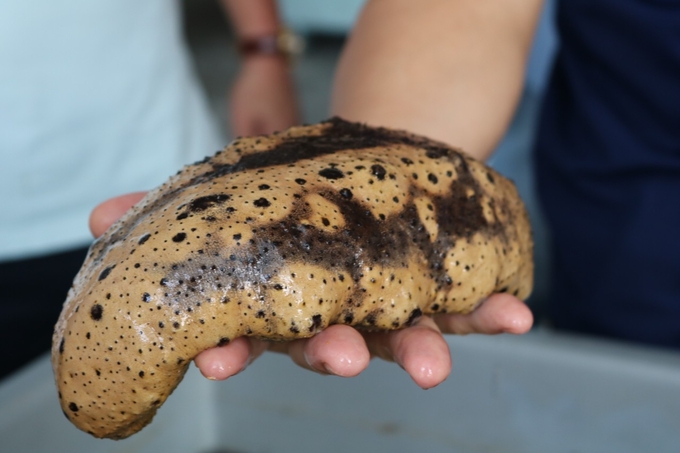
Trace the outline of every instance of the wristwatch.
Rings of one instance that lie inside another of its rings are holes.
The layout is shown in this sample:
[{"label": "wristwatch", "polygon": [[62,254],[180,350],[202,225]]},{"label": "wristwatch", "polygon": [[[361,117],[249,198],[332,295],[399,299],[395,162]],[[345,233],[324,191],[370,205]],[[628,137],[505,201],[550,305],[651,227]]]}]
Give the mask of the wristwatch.
[{"label": "wristwatch", "polygon": [[303,53],[305,45],[304,38],[287,28],[282,28],[278,33],[265,35],[257,37],[245,38],[238,41],[238,52],[243,57],[262,55],[283,56],[288,62]]}]

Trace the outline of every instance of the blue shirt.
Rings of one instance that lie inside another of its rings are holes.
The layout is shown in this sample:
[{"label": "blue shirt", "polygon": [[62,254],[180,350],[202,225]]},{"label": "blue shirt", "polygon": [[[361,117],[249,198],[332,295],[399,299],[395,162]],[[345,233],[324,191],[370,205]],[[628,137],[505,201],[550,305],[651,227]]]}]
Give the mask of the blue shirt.
[{"label": "blue shirt", "polygon": [[561,44],[546,96],[536,149],[538,190],[552,231],[554,246],[554,284],[552,302],[552,317],[557,326],[588,333],[602,334],[660,345],[680,347],[680,0],[565,0],[558,5],[558,26]]}]

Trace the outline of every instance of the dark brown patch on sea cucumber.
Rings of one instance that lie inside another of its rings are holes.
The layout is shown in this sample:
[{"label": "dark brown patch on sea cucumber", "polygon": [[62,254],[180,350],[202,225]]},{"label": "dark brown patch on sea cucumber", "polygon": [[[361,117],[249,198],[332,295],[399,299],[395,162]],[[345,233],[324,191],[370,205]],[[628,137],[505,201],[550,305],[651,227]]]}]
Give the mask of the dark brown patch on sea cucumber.
[{"label": "dark brown patch on sea cucumber", "polygon": [[206,196],[197,198],[191,201],[188,208],[189,212],[201,212],[214,206],[222,204],[230,199],[230,194],[214,194]]},{"label": "dark brown patch on sea cucumber", "polygon": [[101,281],[108,277],[108,276],[113,269],[114,269],[116,265],[115,264],[105,268],[100,274],[98,278],[99,281]]},{"label": "dark brown patch on sea cucumber", "polygon": [[267,198],[261,197],[253,202],[254,205],[258,207],[269,207],[271,204]]},{"label": "dark brown patch on sea cucumber", "polygon": [[386,171],[384,167],[378,164],[375,164],[371,166],[371,173],[379,180],[383,180],[385,179]]},{"label": "dark brown patch on sea cucumber", "polygon": [[103,315],[103,309],[102,305],[98,304],[94,304],[96,305],[93,305],[90,312],[91,318],[92,319],[96,321],[102,320],[101,319]]},{"label": "dark brown patch on sea cucumber", "polygon": [[344,177],[344,173],[340,170],[336,168],[327,168],[319,171],[319,175],[324,177],[328,179],[339,179]]}]

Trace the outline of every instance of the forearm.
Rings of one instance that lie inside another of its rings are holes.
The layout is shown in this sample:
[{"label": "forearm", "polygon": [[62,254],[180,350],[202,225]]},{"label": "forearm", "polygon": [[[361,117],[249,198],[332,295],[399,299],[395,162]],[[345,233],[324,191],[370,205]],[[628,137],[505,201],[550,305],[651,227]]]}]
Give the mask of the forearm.
[{"label": "forearm", "polygon": [[276,34],[281,29],[281,23],[278,11],[276,0],[220,0],[223,9],[230,19],[238,38],[250,38]]},{"label": "forearm", "polygon": [[522,90],[525,64],[542,1],[536,0],[480,1],[476,0],[371,0],[363,11],[343,52],[335,78],[331,113],[350,119],[380,125],[406,129],[461,147],[474,156],[484,159],[490,154],[508,126]]}]

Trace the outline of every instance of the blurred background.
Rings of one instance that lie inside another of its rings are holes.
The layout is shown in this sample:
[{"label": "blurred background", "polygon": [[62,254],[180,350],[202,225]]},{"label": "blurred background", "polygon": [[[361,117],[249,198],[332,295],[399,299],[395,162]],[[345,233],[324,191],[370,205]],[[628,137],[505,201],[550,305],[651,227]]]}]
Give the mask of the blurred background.
[{"label": "blurred background", "polygon": [[[531,151],[538,112],[557,41],[553,19],[555,2],[547,0],[528,64],[524,93],[511,126],[489,163],[515,181],[530,211],[536,244],[536,288],[529,302],[539,324],[531,334],[521,337],[448,337],[454,360],[454,373],[444,384],[426,392],[417,389],[406,375],[395,373],[394,364],[376,361],[358,378],[347,380],[318,376],[293,366],[287,357],[271,354],[259,360],[245,373],[222,384],[204,380],[193,366],[185,380],[149,427],[126,441],[98,441],[72,427],[59,411],[47,355],[0,384],[0,452],[131,452],[182,451],[199,453],[392,451],[461,452],[562,452],[677,452],[680,441],[680,359],[676,353],[552,332],[542,320],[550,278],[550,261],[545,244],[550,240],[534,189]],[[287,25],[306,38],[306,50],[292,67],[305,123],[327,119],[332,78],[340,50],[364,2],[360,0],[280,0],[280,11]],[[225,145],[229,140],[228,92],[240,66],[235,41],[222,10],[215,0],[185,0],[181,2],[184,32],[197,75],[201,82]]]}]

